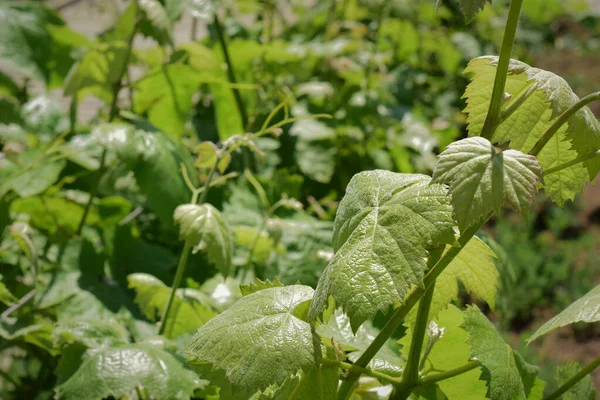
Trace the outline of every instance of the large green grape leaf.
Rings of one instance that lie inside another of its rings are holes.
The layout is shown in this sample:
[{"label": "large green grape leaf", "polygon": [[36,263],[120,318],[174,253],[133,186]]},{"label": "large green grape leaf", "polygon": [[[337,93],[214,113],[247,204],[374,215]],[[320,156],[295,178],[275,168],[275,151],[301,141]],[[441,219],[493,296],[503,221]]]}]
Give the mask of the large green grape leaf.
[{"label": "large green grape leaf", "polygon": [[[164,333],[167,338],[174,338],[192,332],[203,325],[217,314],[209,305],[210,301],[204,293],[193,289],[178,289],[171,305],[172,310],[167,321]],[[129,287],[136,291],[135,303],[139,305],[145,316],[153,321],[158,320],[165,309],[171,289],[159,280],[150,275],[142,273],[135,273],[128,276]]]},{"label": "large green grape leaf", "polygon": [[560,327],[579,322],[584,322],[591,323],[600,321],[600,284],[585,295],[573,303],[560,313],[542,325],[528,340],[528,343]]},{"label": "large green grape leaf", "polygon": [[158,66],[150,70],[146,76],[141,78],[136,84],[137,93],[134,99],[134,108],[137,114],[147,113],[150,122],[174,138],[179,138],[184,132],[185,123],[189,117],[192,106],[192,98],[201,81],[200,76],[189,66],[181,64],[171,64]]},{"label": "large green grape leaf", "polygon": [[161,221],[169,226],[173,224],[173,212],[178,205],[188,202],[191,197],[191,193],[181,174],[180,164],[184,163],[188,171],[193,171],[191,156],[183,147],[161,132],[149,132],[135,129],[129,125],[115,123],[100,125],[93,129],[93,134],[102,145],[115,152],[120,159],[125,162],[134,173],[138,186],[146,196],[151,209],[155,212]]},{"label": "large green grape leaf", "polygon": [[[503,144],[510,143],[511,148],[527,153],[531,150],[546,130],[558,116],[579,100],[562,78],[550,72],[531,67],[519,61],[512,60],[509,67],[509,73],[505,91],[510,97],[502,109],[505,111],[515,104],[521,104],[519,108],[500,123],[493,137],[493,142]],[[589,154],[600,148],[600,125],[587,106],[580,110],[563,126],[537,155],[538,162],[544,170],[572,161],[579,156]],[[469,136],[479,136],[486,117],[496,70],[497,57],[480,57],[471,61],[464,72],[473,76],[465,92]],[[600,169],[600,157],[583,162],[544,176],[544,188],[549,197],[560,205],[573,198],[587,182],[593,179]]]},{"label": "large green grape leaf", "polygon": [[279,385],[302,369],[306,372],[313,368],[321,352],[312,333],[310,324],[296,317],[294,313],[295,308],[313,297],[313,288],[300,285],[291,286],[268,288],[243,297],[231,307],[201,327],[183,352],[187,362],[195,368],[206,370],[207,366],[224,377],[235,390],[251,394],[264,389],[272,384]]},{"label": "large green grape leaf", "polygon": [[433,182],[448,184],[451,193],[458,226],[463,230],[480,222],[489,215],[490,211],[499,209],[503,203],[509,204],[524,216],[528,214],[529,208],[538,183],[542,179],[541,168],[534,157],[514,150],[497,151],[487,139],[479,137],[474,137],[461,140],[450,144],[446,150],[441,153],[433,174]]},{"label": "large green grape leaf", "polygon": [[83,399],[99,400],[109,397],[118,398],[136,396],[136,390],[140,390],[158,399],[188,399],[192,397],[196,388],[200,386],[200,381],[194,372],[185,367],[183,363],[171,354],[161,349],[146,344],[127,344],[104,349],[95,353],[84,361],[78,370],[65,382],[56,388],[56,399],[77,400]]},{"label": "large green grape leaf", "polygon": [[[451,305],[443,311],[431,323],[442,335],[435,341],[427,359],[426,366],[440,372],[450,370],[461,366],[467,363],[471,357],[470,349],[467,343],[467,333],[460,327],[464,320],[464,315],[456,306]],[[449,400],[480,400],[486,396],[487,389],[484,381],[478,379],[482,371],[478,368],[449,379],[437,383]],[[403,352],[407,357],[412,339],[412,332],[410,328],[406,335],[399,342],[403,346]],[[428,336],[426,346],[431,346],[432,336]]]},{"label": "large green grape leaf", "polygon": [[[453,260],[444,270],[436,280],[433,298],[428,318],[432,319],[453,300],[458,300],[459,289],[458,281],[462,282],[466,290],[484,300],[493,311],[495,304],[495,300],[498,283],[499,274],[492,260],[497,257],[489,247],[477,237],[473,237]],[[415,321],[417,307],[413,307],[406,320],[411,324]]]},{"label": "large green grape leaf", "polygon": [[[590,375],[587,375],[559,398],[562,400],[592,400],[596,399],[596,392]],[[581,367],[578,363],[571,362],[557,367],[555,378],[556,382],[559,387],[566,383],[570,379],[578,372],[580,371]]]},{"label": "large green grape leaf", "polygon": [[222,215],[215,207],[207,203],[199,205],[195,204],[182,204],[175,209],[174,215],[174,219],[180,226],[180,239],[184,240],[194,246],[194,252],[200,250],[204,251],[208,254],[210,261],[215,263],[220,272],[227,277],[231,264],[233,249],[232,235]]},{"label": "large green grape leaf", "polygon": [[428,176],[416,174],[402,174],[379,170],[361,172],[354,176],[349,184],[336,216],[333,243],[335,254],[319,281],[309,315],[311,321],[315,321],[327,307],[329,296],[333,296],[337,304],[342,306],[350,318],[354,332],[366,319],[372,319],[378,311],[387,312],[389,306],[400,302],[412,284],[421,284],[426,266],[427,250],[436,244],[454,242],[453,231],[452,209],[446,187],[439,184],[431,184]]},{"label": "large green grape leaf", "polygon": [[498,331],[479,309],[475,306],[470,306],[464,313],[465,318],[461,326],[468,334],[467,342],[471,350],[471,356],[479,360],[484,369],[481,377],[487,381],[488,387],[488,397],[493,400],[505,400],[526,399],[534,384],[537,373],[537,369],[529,365],[505,343]]}]

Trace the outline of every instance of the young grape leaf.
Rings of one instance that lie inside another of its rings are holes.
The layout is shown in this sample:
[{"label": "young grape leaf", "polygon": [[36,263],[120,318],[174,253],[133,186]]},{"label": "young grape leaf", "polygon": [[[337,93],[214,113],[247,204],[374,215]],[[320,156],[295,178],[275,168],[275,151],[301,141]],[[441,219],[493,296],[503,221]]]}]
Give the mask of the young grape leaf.
[{"label": "young grape leaf", "polygon": [[600,285],[598,285],[584,296],[577,300],[560,313],[545,323],[528,339],[528,343],[560,327],[579,322],[584,322],[591,323],[600,321]]},{"label": "young grape leaf", "polygon": [[297,137],[295,153],[298,165],[303,173],[310,178],[322,183],[329,183],[333,175],[335,167],[335,158],[337,151],[334,143],[336,136],[334,130],[322,122],[310,119],[308,120],[301,120],[294,123],[290,130],[290,134]]},{"label": "young grape leaf", "polygon": [[[441,333],[439,338],[435,341],[427,359],[426,366],[439,371],[445,371],[462,366],[468,362],[471,357],[470,347],[467,343],[468,334],[460,327],[465,318],[463,314],[457,307],[451,305],[446,309],[441,311],[435,320],[435,324]],[[485,398],[487,389],[484,381],[478,379],[482,371],[478,368],[449,379],[437,383],[449,400],[477,400]],[[403,347],[403,352],[407,357],[412,339],[412,332],[410,328],[406,335],[399,342]],[[425,345],[430,347],[431,335]]]},{"label": "young grape leaf", "polygon": [[201,327],[183,352],[187,362],[195,368],[205,368],[209,364],[212,370],[223,374],[235,390],[250,393],[265,389],[272,384],[279,385],[302,369],[305,373],[315,366],[315,362],[321,351],[311,330],[310,324],[294,316],[294,311],[297,306],[311,299],[313,295],[313,288],[301,285],[268,288],[243,297],[231,307]]},{"label": "young grape leaf", "polygon": [[[165,336],[169,338],[175,338],[184,334],[192,332],[203,325],[217,314],[209,305],[210,301],[204,293],[193,289],[178,289],[173,300],[172,312],[166,322]],[[136,291],[135,303],[139,305],[145,316],[152,321],[158,320],[164,311],[171,291],[169,287],[151,275],[140,273],[135,273],[128,276],[129,287]]]},{"label": "young grape leaf", "polygon": [[491,0],[459,0],[459,7],[461,12],[465,18],[467,23],[472,21],[475,16],[484,8],[486,2],[491,4]]},{"label": "young grape leaf", "polygon": [[353,332],[367,319],[372,319],[378,311],[387,312],[390,305],[395,305],[402,301],[411,284],[421,284],[426,266],[427,249],[442,242],[454,244],[452,210],[446,186],[432,183],[428,176],[416,174],[402,174],[379,170],[361,172],[353,177],[347,188],[345,196],[341,202],[335,219],[333,243],[335,254],[319,281],[309,315],[310,320],[314,322],[327,307],[329,296],[333,296],[337,304],[342,306],[350,318]]},{"label": "young grape leaf", "polygon": [[[495,304],[495,300],[498,283],[499,274],[492,260],[496,258],[495,254],[485,243],[475,236],[470,240],[436,280],[433,298],[428,318],[432,319],[453,300],[458,300],[459,289],[457,281],[461,281],[468,292],[474,294],[485,301],[493,311]],[[416,319],[416,308],[415,306],[407,316],[407,322],[412,325]]]},{"label": "young grape leaf", "polygon": [[[493,400],[505,400],[526,399],[533,382],[529,368],[525,368],[522,359],[517,360],[513,350],[502,338],[494,326],[476,306],[470,306],[464,313],[465,318],[461,326],[468,334],[467,342],[471,350],[471,356],[479,360],[482,366],[485,367],[482,378],[486,380],[488,385],[488,397]],[[522,378],[521,374],[522,369],[526,372]]]},{"label": "young grape leaf", "polygon": [[232,236],[226,223],[221,214],[215,207],[208,203],[199,205],[195,204],[184,204],[177,207],[174,213],[174,221],[180,224],[180,239],[184,240],[194,246],[194,252],[201,250],[207,252],[210,261],[214,262],[221,273],[227,277],[231,264],[233,249],[233,245]]},{"label": "young grape leaf", "polygon": [[244,284],[240,285],[240,289],[243,296],[245,296],[256,292],[262,290],[273,287],[283,287],[284,285],[279,281],[277,277],[275,277],[272,282],[268,280],[264,281],[257,279],[249,284]]},{"label": "young grape leaf", "polygon": [[[546,130],[558,116],[579,100],[564,80],[553,73],[535,68],[515,60],[511,60],[505,91],[510,96],[503,109],[505,116],[494,134],[493,142],[503,144],[510,143],[511,148],[527,153],[531,150]],[[537,155],[537,159],[543,170],[570,162],[582,155],[587,155],[600,148],[600,123],[593,115],[587,106],[575,114],[553,137]],[[471,81],[465,92],[469,136],[476,136],[480,134],[486,117],[491,95],[490,88],[493,84],[497,63],[497,57],[478,57],[471,61],[464,72],[472,75]],[[583,163],[577,163],[560,171],[544,176],[544,187],[547,195],[561,206],[568,200],[572,200],[587,182],[593,179],[600,169],[600,159],[596,157]],[[514,112],[510,112],[516,105],[521,105]]]},{"label": "young grape leaf", "polygon": [[224,277],[219,274],[209,279],[203,283],[200,289],[203,293],[207,294],[212,301],[213,306],[217,311],[221,312],[227,309],[243,296],[240,286],[240,282],[236,279],[232,277]]},{"label": "young grape leaf", "polygon": [[[596,392],[590,375],[589,374],[581,380],[560,397],[561,400],[592,400],[596,399]],[[555,378],[557,386],[560,386],[564,384],[578,372],[580,371],[581,367],[578,363],[571,362],[557,367]]]},{"label": "young grape leaf", "polygon": [[201,383],[194,372],[188,369],[184,364],[171,354],[161,349],[146,344],[127,344],[104,349],[95,353],[85,360],[77,371],[65,382],[56,388],[56,399],[71,400],[87,399],[92,400],[99,400],[109,397],[118,398],[136,396],[136,390],[141,390],[159,399],[190,399]]},{"label": "young grape leaf", "polygon": [[321,365],[303,374],[301,374],[291,379],[286,380],[283,385],[272,393],[268,393],[268,389],[259,395],[251,398],[251,400],[335,400],[339,381],[339,369],[335,367]]},{"label": "young grape leaf", "polygon": [[542,172],[535,158],[515,150],[497,151],[487,139],[479,137],[474,137],[461,140],[450,144],[446,150],[440,154],[439,159],[434,171],[432,183],[447,183],[451,192],[457,221],[460,229],[463,230],[480,222],[489,215],[490,211],[499,209],[502,203],[508,203],[526,218],[538,183],[542,178]]},{"label": "young grape leaf", "polygon": [[43,150],[33,149],[24,152],[19,155],[18,160],[22,167],[20,170],[17,170],[2,182],[0,192],[5,193],[11,189],[21,197],[28,197],[37,195],[44,192],[57,181],[60,174],[66,165],[66,160],[55,160],[57,161],[44,160]]}]

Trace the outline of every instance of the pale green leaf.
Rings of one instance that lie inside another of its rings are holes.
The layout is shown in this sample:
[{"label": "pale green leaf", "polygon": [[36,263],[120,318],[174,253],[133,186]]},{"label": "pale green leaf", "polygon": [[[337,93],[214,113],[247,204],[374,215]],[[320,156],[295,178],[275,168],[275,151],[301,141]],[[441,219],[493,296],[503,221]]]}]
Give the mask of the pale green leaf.
[{"label": "pale green leaf", "polygon": [[55,160],[57,161],[44,160],[44,155],[42,151],[36,149],[26,151],[20,154],[18,159],[22,166],[21,170],[17,170],[6,179],[2,184],[13,190],[21,197],[28,197],[37,195],[44,192],[57,181],[60,174],[66,165],[66,160]]},{"label": "pale green leaf", "polygon": [[215,207],[208,203],[199,205],[195,204],[184,204],[177,207],[174,213],[174,219],[180,226],[180,238],[194,246],[194,252],[201,250],[207,253],[210,261],[214,263],[223,275],[227,276],[231,264],[233,249],[233,243],[232,236],[227,225],[220,212]]},{"label": "pale green leaf", "polygon": [[[461,366],[467,363],[471,357],[470,347],[467,343],[467,333],[460,327],[464,320],[463,312],[451,304],[447,309],[443,310],[434,320],[442,334],[432,345],[432,336],[427,337],[425,346],[433,346],[427,359],[425,366],[432,368],[436,371],[447,371]],[[487,390],[485,382],[479,379],[482,370],[477,368],[468,372],[437,383],[449,400],[479,400],[485,398]],[[399,341],[403,346],[403,353],[407,356],[410,348],[412,336],[412,330],[408,329],[406,336]]]},{"label": "pale green leaf", "polygon": [[428,176],[416,174],[402,174],[379,170],[361,172],[354,176],[349,184],[336,216],[333,243],[335,254],[319,281],[309,315],[314,322],[327,307],[329,296],[333,296],[337,304],[342,306],[350,318],[354,332],[366,319],[372,319],[378,311],[387,312],[389,306],[399,304],[412,284],[421,284],[426,266],[427,250],[442,243],[454,243],[452,209],[446,187],[439,184],[431,184]]},{"label": "pale green leaf", "polygon": [[190,399],[193,395],[196,388],[200,386],[200,381],[195,374],[171,354],[163,350],[143,344],[129,344],[104,349],[87,358],[76,372],[65,382],[56,388],[56,398],[67,400],[99,400],[109,397],[118,398],[136,396],[136,388],[158,399]]},{"label": "pale green leaf", "polygon": [[240,285],[240,289],[243,296],[245,296],[256,292],[262,290],[269,288],[276,287],[283,287],[284,285],[275,277],[272,281],[268,280],[262,281],[259,279],[255,279],[255,281],[248,284],[244,284]]},{"label": "pale green leaf", "polygon": [[[596,392],[590,375],[587,375],[559,398],[562,400],[592,400],[596,399]],[[557,367],[555,378],[558,387],[564,384],[578,372],[580,371],[581,367],[578,363],[571,362]]]},{"label": "pale green leaf", "polygon": [[[516,104],[522,103],[518,109],[500,123],[493,137],[493,142],[503,144],[510,143],[511,148],[527,153],[531,150],[546,130],[558,116],[579,100],[562,78],[550,72],[531,67],[519,61],[512,60],[509,67],[509,73],[505,91],[510,98],[503,107],[504,112]],[[536,157],[543,170],[572,161],[579,156],[589,154],[600,147],[600,125],[587,106],[574,115],[554,136]],[[491,91],[496,71],[497,57],[478,57],[471,61],[464,72],[473,76],[465,92],[469,136],[480,135],[491,97]],[[568,200],[572,200],[587,182],[593,179],[600,169],[600,159],[596,158],[544,176],[544,188],[548,196],[561,206]]]},{"label": "pale green leaf", "polygon": [[192,105],[192,97],[197,90],[201,81],[200,77],[189,65],[180,64],[161,65],[152,69],[135,84],[137,92],[134,101],[134,109],[136,113],[147,113],[149,121],[154,125],[174,138],[178,138],[184,133],[185,123],[190,116]]},{"label": "pale green leaf", "polygon": [[53,332],[55,343],[58,347],[63,347],[75,343],[80,343],[89,348],[96,348],[120,344],[125,344],[129,342],[129,334],[125,328],[117,322],[113,320],[94,320],[78,319],[59,323],[55,328]]},{"label": "pale green leaf", "polygon": [[195,368],[210,365],[212,370],[224,375],[227,381],[237,390],[251,394],[272,384],[279,385],[302,369],[305,373],[315,366],[315,362],[321,351],[319,347],[315,347],[315,338],[308,323],[296,318],[293,314],[295,307],[312,298],[313,288],[301,285],[268,288],[243,297],[230,308],[201,327],[183,352],[188,363]]},{"label": "pale green leaf", "polygon": [[573,303],[560,313],[542,325],[528,340],[528,343],[558,328],[578,322],[583,322],[592,323],[600,321],[600,284],[585,295]]},{"label": "pale green leaf", "polygon": [[[166,337],[174,338],[194,331],[218,314],[209,306],[210,301],[203,292],[192,289],[178,289],[174,298],[171,311],[164,331]],[[135,273],[128,276],[129,287],[136,291],[135,303],[139,305],[145,316],[152,321],[157,321],[164,312],[171,289],[153,276],[142,273]]]},{"label": "pale green leaf", "polygon": [[140,8],[151,22],[156,30],[167,31],[171,29],[171,22],[163,5],[157,0],[139,0],[138,3]]},{"label": "pale green leaf", "polygon": [[89,95],[94,95],[108,103],[112,102],[114,85],[118,83],[126,62],[128,45],[123,41],[114,41],[106,43],[100,43],[85,53],[77,63],[73,65],[64,83],[64,94],[71,96],[77,94],[79,102]]},{"label": "pale green leaf", "polygon": [[491,0],[459,0],[459,7],[461,12],[465,18],[467,22],[471,22],[476,15],[482,10],[487,2],[491,4]]},{"label": "pale green leaf", "polygon": [[535,158],[515,150],[498,151],[487,139],[478,137],[464,139],[453,143],[440,155],[433,176],[433,182],[448,184],[451,193],[458,225],[463,230],[480,222],[487,217],[492,210],[498,210],[503,203],[507,203],[520,213],[526,217],[538,183],[542,178],[541,169]]},{"label": "pale green leaf", "polygon": [[[452,300],[457,301],[459,293],[458,281],[461,281],[467,291],[486,301],[493,311],[495,304],[495,300],[498,283],[499,274],[492,260],[496,258],[494,252],[482,241],[477,237],[473,237],[461,251],[445,269],[436,280],[434,293],[429,315],[429,319],[434,319],[441,310],[445,308]],[[406,320],[411,324],[416,320],[416,307],[411,310]]]},{"label": "pale green leaf", "polygon": [[482,378],[486,380],[488,385],[488,397],[493,400],[505,400],[526,399],[526,388],[521,376],[513,350],[502,338],[499,333],[489,320],[482,314],[476,306],[471,306],[465,312],[464,322],[461,326],[468,334],[467,342],[471,350],[471,356],[477,359],[485,369]]},{"label": "pale green leaf", "polygon": [[335,167],[335,158],[337,151],[335,144],[335,131],[322,122],[311,119],[296,121],[290,130],[290,134],[297,137],[295,149],[296,160],[303,174],[314,180],[323,183],[329,183],[333,175]]}]

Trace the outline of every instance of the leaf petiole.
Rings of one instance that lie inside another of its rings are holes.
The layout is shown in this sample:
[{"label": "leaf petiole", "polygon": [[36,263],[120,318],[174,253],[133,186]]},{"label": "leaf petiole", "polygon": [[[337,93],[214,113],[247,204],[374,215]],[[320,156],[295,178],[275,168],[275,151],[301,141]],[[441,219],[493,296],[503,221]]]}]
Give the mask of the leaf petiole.
[{"label": "leaf petiole", "polygon": [[376,371],[366,367],[360,367],[354,364],[339,361],[330,359],[322,359],[321,362],[322,365],[327,365],[337,367],[344,370],[356,372],[369,376],[376,378],[384,382],[395,384],[399,384],[402,378],[393,377],[389,375]]},{"label": "leaf petiole", "polygon": [[570,379],[548,396],[543,399],[546,400],[554,400],[558,399],[565,393],[582,379],[589,374],[598,367],[600,366],[600,356],[599,356],[584,367],[578,372]]}]

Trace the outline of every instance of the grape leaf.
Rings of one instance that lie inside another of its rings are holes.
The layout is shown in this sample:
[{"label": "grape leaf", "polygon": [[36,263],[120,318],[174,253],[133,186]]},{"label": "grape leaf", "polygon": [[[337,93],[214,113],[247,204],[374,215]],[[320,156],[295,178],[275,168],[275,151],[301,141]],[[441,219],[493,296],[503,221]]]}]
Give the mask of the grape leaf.
[{"label": "grape leaf", "polygon": [[56,399],[77,400],[81,399],[98,400],[109,397],[120,398],[127,396],[135,396],[137,389],[144,391],[159,399],[190,399],[193,395],[196,388],[200,386],[200,381],[193,372],[185,367],[179,360],[169,353],[161,349],[142,344],[128,344],[104,349],[87,358],[76,372],[65,382],[56,388]]},{"label": "grape leaf", "polygon": [[[531,150],[542,135],[557,117],[579,100],[562,78],[547,71],[541,70],[515,60],[511,60],[505,91],[510,97],[502,109],[505,111],[514,105],[521,104],[519,108],[500,123],[493,137],[493,142],[503,144],[510,142],[511,148],[527,153]],[[537,159],[544,170],[572,161],[579,156],[589,154],[600,148],[600,123],[593,115],[587,106],[580,110],[563,126],[537,155]],[[486,117],[490,99],[498,58],[485,56],[471,60],[464,73],[472,74],[471,82],[464,93],[468,103],[466,108],[469,136],[476,136],[480,134]],[[544,175],[544,187],[547,195],[561,206],[568,200],[572,200],[587,182],[593,179],[600,169],[600,159],[595,158],[551,174]]]},{"label": "grape leaf", "polygon": [[148,132],[141,130],[136,130],[130,125],[116,124],[103,124],[95,127],[92,133],[102,145],[115,152],[120,159],[125,162],[134,173],[138,185],[147,198],[149,205],[163,223],[171,226],[173,222],[173,212],[178,205],[188,202],[191,196],[191,192],[185,183],[181,174],[180,164],[183,163],[189,172],[193,171],[191,156],[180,145],[161,132]]},{"label": "grape leaf", "polygon": [[[210,301],[202,292],[192,289],[178,289],[173,300],[172,308],[167,321],[165,321],[166,327],[164,331],[165,336],[169,338],[175,338],[184,334],[192,332],[203,325],[217,314],[209,305]],[[128,276],[129,287],[136,291],[135,303],[139,305],[145,316],[152,321],[158,320],[164,311],[170,294],[171,289],[153,276],[142,273],[135,273]]]},{"label": "grape leaf", "polygon": [[249,284],[244,284],[240,285],[240,289],[243,296],[245,296],[256,292],[262,290],[273,287],[283,287],[284,285],[275,277],[272,282],[268,280],[264,281],[257,279]]},{"label": "grape leaf", "polygon": [[49,187],[55,183],[66,164],[65,160],[50,161],[50,160],[43,161],[44,156],[43,151],[36,149],[31,149],[20,154],[18,160],[22,167],[20,170],[17,170],[0,184],[0,193],[5,193],[11,189],[21,197],[28,197],[37,195],[46,191]]},{"label": "grape leaf", "polygon": [[[570,388],[567,392],[560,396],[560,400],[592,400],[596,399],[596,392],[590,375],[589,374],[576,384]],[[559,387],[566,383],[570,379],[578,372],[580,371],[581,367],[578,363],[571,362],[557,367],[555,378],[556,382]]]},{"label": "grape leaf", "polygon": [[124,344],[129,343],[129,335],[126,329],[115,321],[107,320],[100,321],[94,320],[79,319],[75,320],[65,321],[58,324],[55,328],[53,332],[55,343],[58,347],[63,347],[75,343],[79,343],[89,348],[97,348],[111,345]]},{"label": "grape leaf", "polygon": [[[461,281],[468,292],[474,294],[485,301],[493,311],[495,304],[495,300],[498,283],[499,274],[492,260],[496,258],[495,254],[485,243],[475,236],[470,240],[436,280],[433,298],[428,318],[432,319],[453,300],[458,300],[459,290],[457,280]],[[413,324],[416,318],[417,307],[414,307],[407,316],[407,322]]]},{"label": "grape leaf", "polygon": [[528,339],[528,343],[560,327],[579,322],[584,322],[591,323],[600,321],[600,285],[598,285],[584,296],[577,300],[560,313],[545,323]]},{"label": "grape leaf", "polygon": [[460,229],[463,230],[480,222],[489,215],[490,211],[499,209],[503,202],[509,204],[516,210],[526,217],[538,183],[542,178],[541,169],[535,158],[515,150],[497,151],[487,139],[479,137],[474,137],[461,140],[450,144],[446,150],[440,154],[439,159],[434,171],[432,183],[447,183],[451,192],[457,221]]},{"label": "grape leaf", "polygon": [[290,134],[297,137],[295,152],[297,163],[303,173],[310,178],[322,183],[329,183],[333,175],[335,167],[335,158],[337,151],[334,143],[335,137],[335,131],[322,122],[310,119],[296,121],[290,129]]},{"label": "grape leaf", "polygon": [[421,284],[426,266],[427,250],[440,242],[454,243],[453,230],[452,209],[445,185],[431,183],[428,176],[416,174],[402,174],[379,170],[361,172],[353,177],[342,200],[335,219],[333,243],[335,254],[319,281],[309,315],[310,321],[315,321],[327,307],[329,296],[333,296],[337,304],[341,305],[349,316],[354,332],[366,319],[372,319],[378,311],[387,312],[389,306],[398,304],[404,297],[411,284]]},{"label": "grape leaf", "polygon": [[[427,359],[426,368],[430,367],[438,371],[447,371],[461,366],[468,362],[471,355],[469,346],[467,342],[467,333],[460,327],[465,318],[463,314],[457,307],[451,305],[446,309],[441,311],[435,320],[438,329],[443,330],[440,338],[435,341]],[[437,383],[449,400],[479,400],[486,396],[487,389],[485,383],[479,379],[481,372],[478,368],[449,379]],[[403,347],[403,352],[407,357],[412,339],[412,332],[410,328],[406,335],[399,342]],[[426,340],[431,341],[431,336]],[[426,346],[431,345],[427,342]]]},{"label": "grape leaf", "polygon": [[159,65],[150,70],[146,76],[141,78],[136,84],[137,94],[134,99],[134,109],[136,113],[142,114],[147,112],[149,120],[155,126],[174,138],[178,138],[182,135],[193,104],[192,97],[198,88],[201,81],[199,75],[189,66],[181,64]]},{"label": "grape leaf", "polygon": [[461,12],[465,18],[467,22],[471,22],[476,15],[484,8],[486,2],[491,4],[491,0],[459,0],[459,7]]},{"label": "grape leaf", "polygon": [[83,56],[77,63],[73,65],[65,80],[64,87],[64,94],[71,96],[78,95],[78,101],[82,100],[89,95],[94,95],[108,103],[112,102],[114,85],[119,81],[126,62],[128,45],[123,41],[115,41],[106,43],[100,43],[86,52]]},{"label": "grape leaf", "polygon": [[527,399],[526,385],[521,376],[520,369],[513,350],[502,338],[499,333],[489,320],[482,314],[476,306],[470,306],[464,313],[464,321],[461,326],[468,334],[467,342],[471,350],[471,356],[479,360],[484,369],[482,376],[488,383],[488,397],[493,400],[504,400]]},{"label": "grape leaf", "polygon": [[292,315],[296,307],[312,298],[313,288],[301,285],[268,288],[243,297],[231,307],[201,327],[183,352],[187,362],[195,368],[210,365],[212,369],[221,372],[234,389],[251,394],[272,384],[281,384],[300,370],[308,371],[315,365],[315,361],[320,354],[320,347],[315,353],[315,341],[310,324]]},{"label": "grape leaf", "polygon": [[14,303],[18,302],[18,300],[8,289],[0,280],[0,302],[1,302],[7,306],[9,306]]},{"label": "grape leaf", "polygon": [[227,276],[231,263],[233,248],[232,236],[226,223],[221,214],[215,207],[208,203],[199,205],[195,204],[184,204],[177,207],[174,213],[174,221],[180,224],[180,238],[195,246],[194,252],[201,250],[206,251],[210,259],[224,276]]}]

